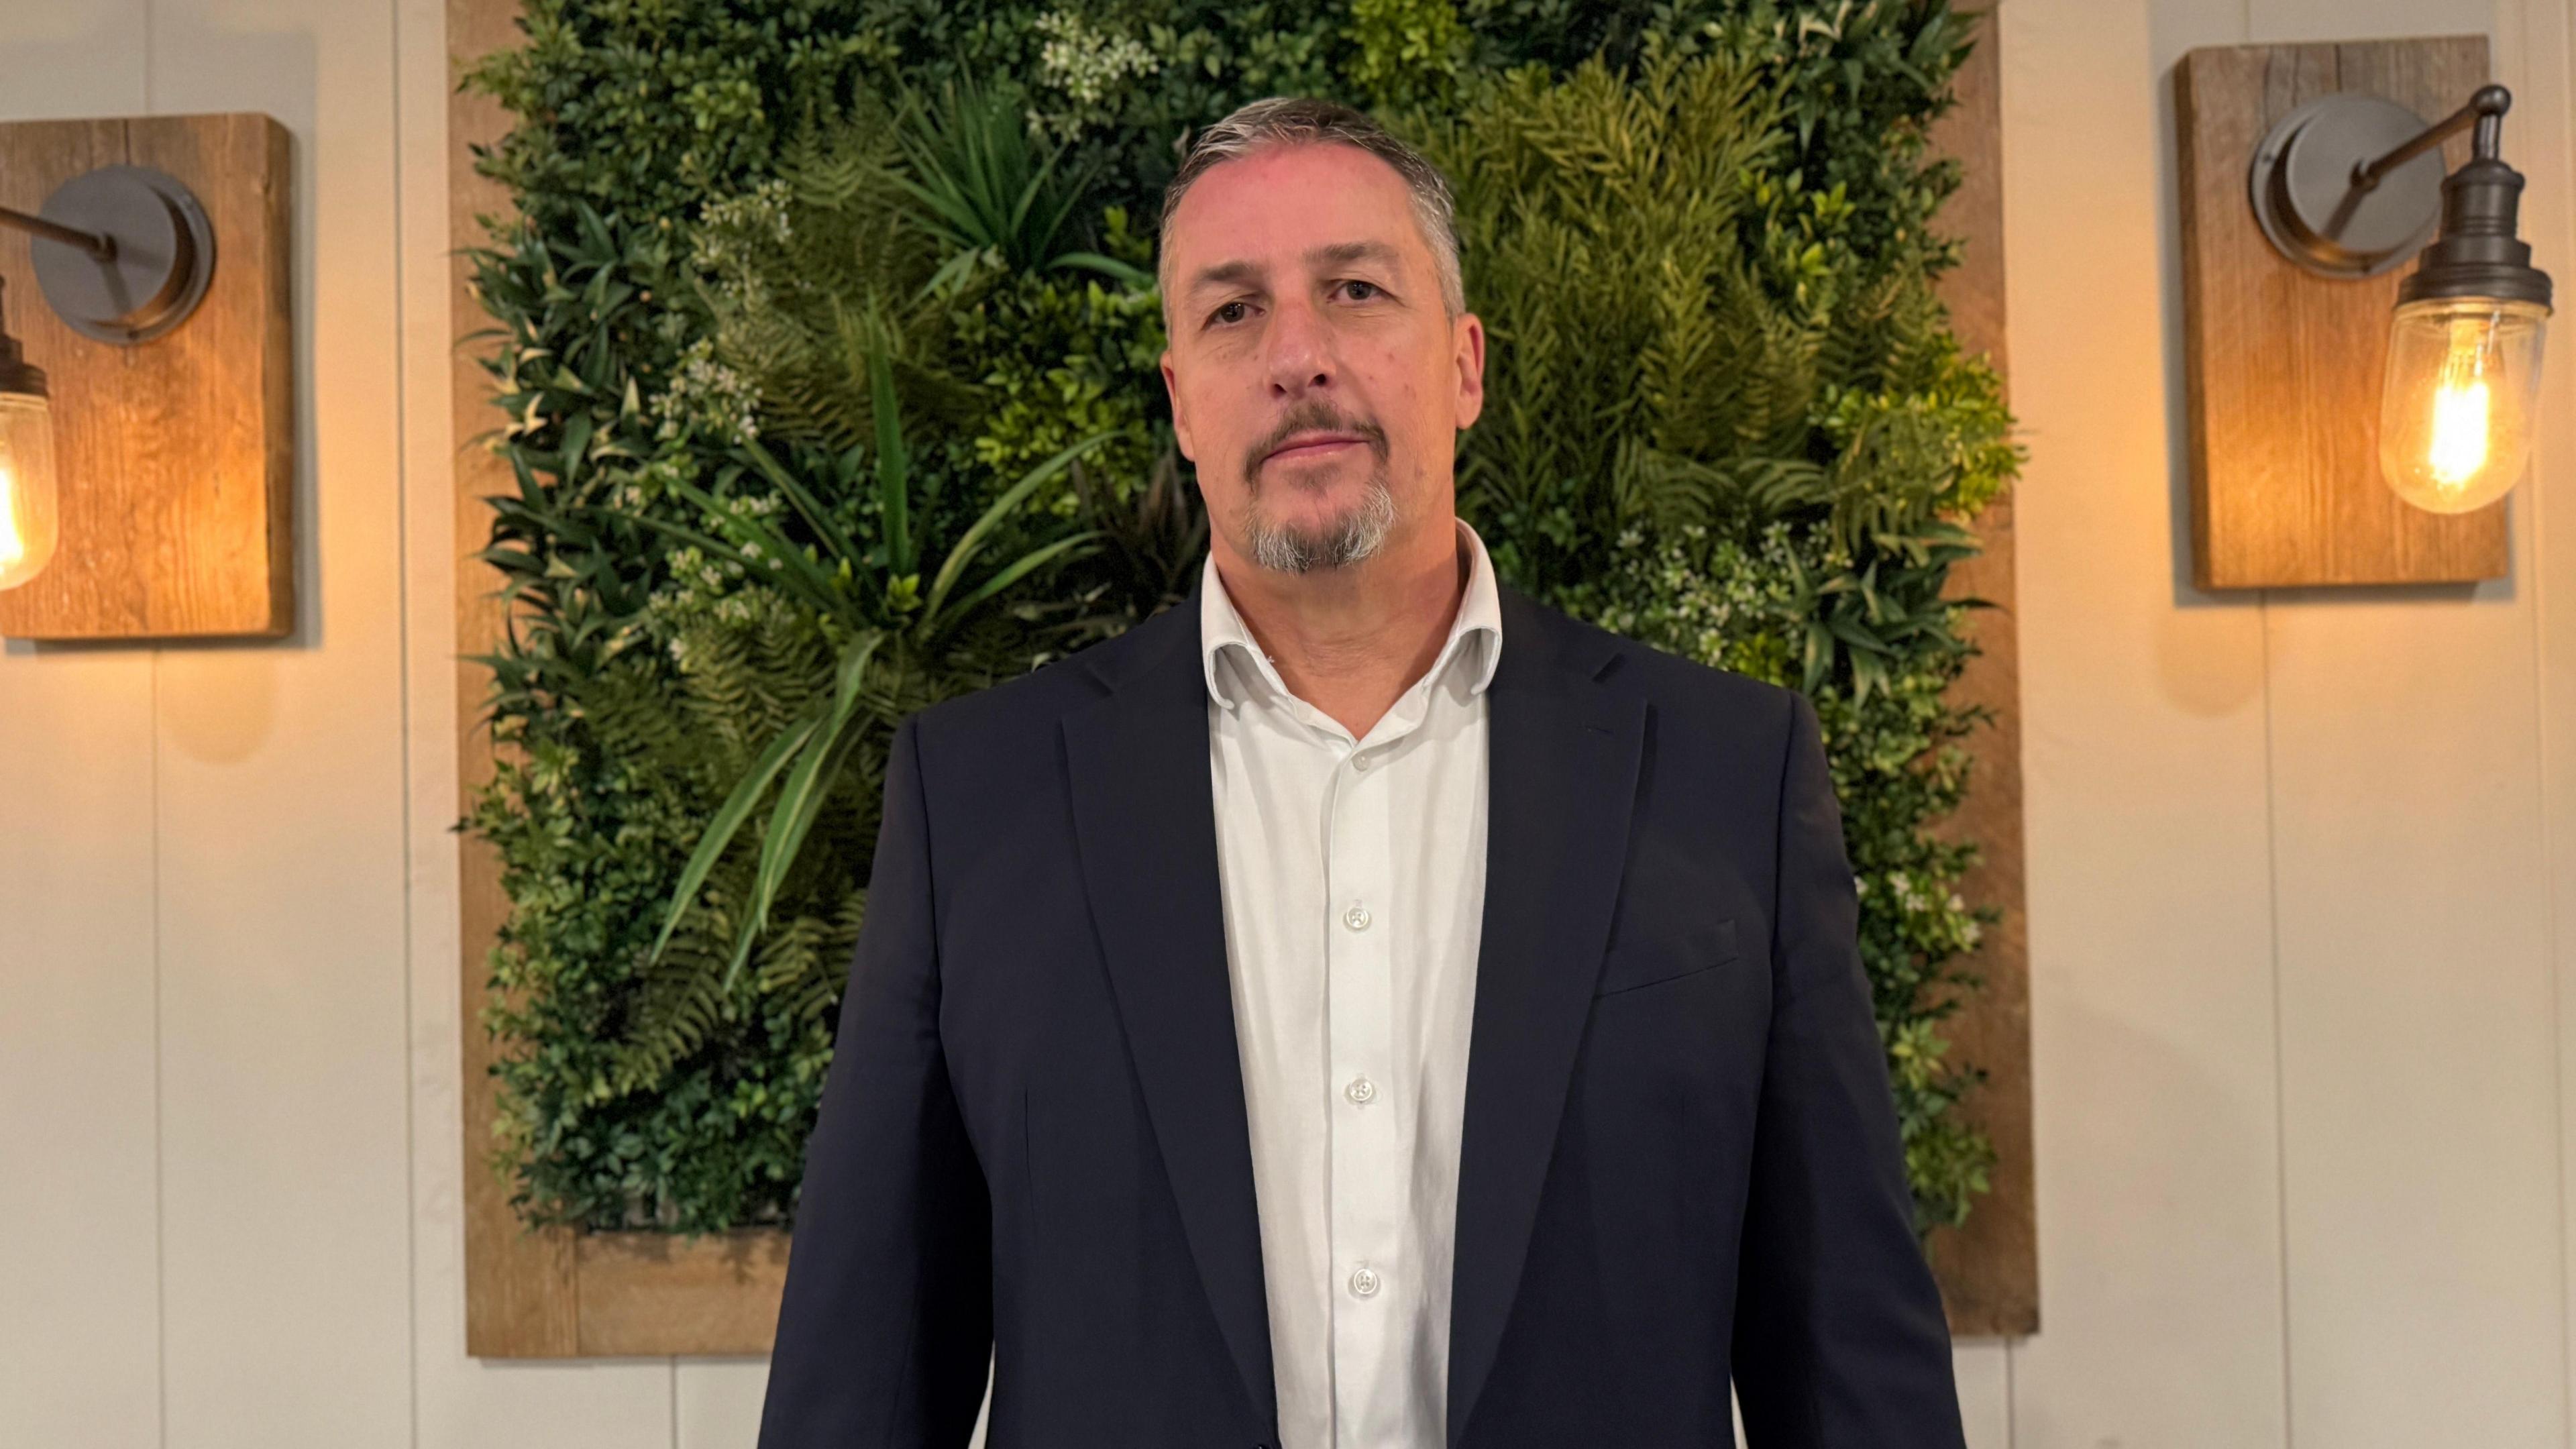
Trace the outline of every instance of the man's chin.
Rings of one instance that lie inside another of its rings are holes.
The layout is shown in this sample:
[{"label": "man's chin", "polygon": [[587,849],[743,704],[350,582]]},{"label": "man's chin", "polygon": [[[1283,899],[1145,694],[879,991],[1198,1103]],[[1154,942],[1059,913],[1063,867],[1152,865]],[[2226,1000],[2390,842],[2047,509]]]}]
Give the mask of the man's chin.
[{"label": "man's chin", "polygon": [[1392,517],[1392,499],[1382,497],[1383,483],[1375,474],[1363,472],[1347,478],[1333,475],[1338,471],[1317,469],[1312,481],[1283,469],[1250,507],[1251,532],[1258,538],[1266,536],[1270,546],[1253,550],[1266,567],[1281,567],[1291,556],[1309,561],[1299,572],[1343,567],[1362,560],[1343,557],[1358,548],[1364,557],[1377,551],[1374,543],[1362,548],[1360,537],[1372,530],[1372,514],[1382,509]]},{"label": "man's chin", "polygon": [[[1350,530],[1334,528],[1310,529],[1272,530],[1267,547],[1257,543],[1252,552],[1257,562],[1284,571],[1304,573],[1335,570],[1356,565],[1376,551],[1373,547],[1361,552],[1358,557],[1347,556],[1361,547]],[[1303,561],[1301,566],[1289,567],[1285,561],[1291,558]]]}]

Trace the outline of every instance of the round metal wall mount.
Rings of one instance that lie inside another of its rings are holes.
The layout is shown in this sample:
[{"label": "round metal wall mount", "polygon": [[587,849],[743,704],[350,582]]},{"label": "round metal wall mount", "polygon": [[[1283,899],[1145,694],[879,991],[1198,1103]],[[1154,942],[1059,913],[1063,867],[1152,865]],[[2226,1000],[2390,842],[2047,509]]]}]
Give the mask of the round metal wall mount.
[{"label": "round metal wall mount", "polygon": [[2356,170],[2422,133],[2428,124],[2408,107],[2380,98],[2340,92],[2306,103],[2279,119],[2257,147],[2248,173],[2253,207],[2263,231],[2280,253],[2311,271],[2348,279],[2380,274],[2406,262],[2432,237],[2441,219],[2442,153],[2435,147],[2391,170],[2377,185],[2363,190],[2353,184]]},{"label": "round metal wall mount", "polygon": [[199,202],[181,181],[152,168],[113,164],[64,181],[45,201],[40,216],[61,225],[114,239],[114,256],[103,260],[73,245],[39,239],[32,247],[33,271],[48,302],[65,323],[85,336],[117,344],[140,343],[162,335],[183,322],[206,293],[215,261],[215,234]]}]

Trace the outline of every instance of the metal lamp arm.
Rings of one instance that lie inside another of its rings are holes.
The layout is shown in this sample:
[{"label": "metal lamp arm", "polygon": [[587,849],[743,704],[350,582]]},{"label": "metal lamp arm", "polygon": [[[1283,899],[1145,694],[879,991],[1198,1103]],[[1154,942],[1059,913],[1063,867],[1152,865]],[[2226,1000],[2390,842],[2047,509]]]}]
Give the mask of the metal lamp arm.
[{"label": "metal lamp arm", "polygon": [[0,206],[0,225],[78,248],[99,262],[114,262],[118,253],[113,235],[85,231],[65,226],[35,215]]},{"label": "metal lamp arm", "polygon": [[2384,155],[2354,167],[2353,184],[2358,190],[2371,190],[2390,172],[2430,150],[2474,122],[2478,129],[2472,145],[2475,157],[2492,160],[2500,155],[2501,118],[2510,108],[2512,99],[2508,87],[2490,83],[2479,88],[2464,106]]}]

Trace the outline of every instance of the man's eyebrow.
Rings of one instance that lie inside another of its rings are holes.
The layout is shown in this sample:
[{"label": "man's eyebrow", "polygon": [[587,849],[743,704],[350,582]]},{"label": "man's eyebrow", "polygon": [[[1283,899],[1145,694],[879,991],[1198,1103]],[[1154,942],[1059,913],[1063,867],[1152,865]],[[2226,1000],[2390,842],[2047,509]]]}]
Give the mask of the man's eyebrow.
[{"label": "man's eyebrow", "polygon": [[[1360,240],[1316,245],[1306,250],[1302,259],[1310,269],[1366,263],[1380,265],[1391,271],[1400,271],[1400,255],[1394,247],[1382,241]],[[1255,283],[1267,274],[1261,263],[1239,259],[1202,267],[1193,277],[1185,291],[1193,295],[1213,285]]]}]

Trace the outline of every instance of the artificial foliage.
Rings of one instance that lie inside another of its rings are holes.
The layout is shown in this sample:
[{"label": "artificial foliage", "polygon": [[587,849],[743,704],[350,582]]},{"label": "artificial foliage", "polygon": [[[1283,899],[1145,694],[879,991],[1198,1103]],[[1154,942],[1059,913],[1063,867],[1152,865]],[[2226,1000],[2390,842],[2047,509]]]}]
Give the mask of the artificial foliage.
[{"label": "artificial foliage", "polygon": [[1983,1073],[1952,1057],[1940,1025],[1978,984],[1957,963],[1998,915],[1955,891],[1977,848],[1929,833],[1971,787],[1962,739],[1983,717],[1942,697],[1973,652],[1944,583],[2019,461],[1993,373],[1958,349],[1932,287],[1957,250],[1932,223],[1956,173],[1925,150],[1970,30],[1944,0],[1374,0],[1026,5],[892,0],[528,0],[524,43],[471,74],[518,122],[477,160],[515,199],[473,258],[512,489],[495,497],[486,549],[512,607],[486,703],[500,763],[464,824],[496,848],[512,910],[490,961],[501,1112],[489,1161],[528,1222],[693,1233],[788,1223],[866,892],[888,736],[905,714],[1107,639],[1185,595],[1208,535],[1156,371],[1164,340],[1149,221],[1191,131],[1262,94],[1314,93],[1372,109],[1456,184],[1467,300],[1489,331],[1486,412],[1459,442],[1459,506],[1516,585],[1646,644],[1805,691],[1825,731],[1861,901],[1861,946],[1894,1082],[1921,1230],[1965,1220],[1993,1154],[1956,1111]]}]

